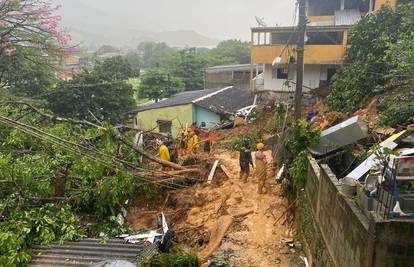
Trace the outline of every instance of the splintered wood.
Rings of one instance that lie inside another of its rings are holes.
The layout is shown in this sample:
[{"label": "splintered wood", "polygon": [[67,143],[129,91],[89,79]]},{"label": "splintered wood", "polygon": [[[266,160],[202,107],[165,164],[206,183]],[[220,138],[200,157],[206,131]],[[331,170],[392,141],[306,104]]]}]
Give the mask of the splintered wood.
[{"label": "splintered wood", "polygon": [[208,177],[207,184],[211,184],[213,178],[219,162],[219,160],[216,160],[214,163],[212,168]]}]

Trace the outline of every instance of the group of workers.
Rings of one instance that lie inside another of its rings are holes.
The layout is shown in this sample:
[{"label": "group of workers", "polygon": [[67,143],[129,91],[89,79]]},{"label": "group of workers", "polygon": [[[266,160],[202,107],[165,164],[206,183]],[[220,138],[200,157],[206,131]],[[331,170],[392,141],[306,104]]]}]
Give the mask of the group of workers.
[{"label": "group of workers", "polygon": [[246,142],[240,150],[239,162],[240,168],[240,178],[243,182],[247,182],[247,180],[250,174],[250,164],[255,170],[255,177],[257,178],[258,186],[258,190],[259,194],[262,194],[266,183],[267,171],[267,159],[264,150],[265,146],[262,142],[256,145],[257,150],[255,154],[255,167],[253,163],[252,154],[250,149],[250,145]]},{"label": "group of workers", "polygon": [[[159,150],[159,156],[162,160],[169,161],[176,163],[178,162],[178,156],[184,157],[194,153],[196,155],[201,143],[204,143],[204,151],[210,154],[213,141],[213,133],[209,130],[201,131],[194,123],[191,128],[186,128],[182,129],[180,136],[176,139],[175,143],[171,140],[166,141],[161,143]],[[250,174],[250,164],[255,171],[254,173],[258,183],[258,190],[259,194],[262,194],[266,183],[267,171],[267,159],[264,150],[265,146],[262,142],[256,145],[257,150],[255,153],[255,167],[253,162],[251,148],[247,141],[241,148],[239,157],[240,173],[240,179],[244,182],[246,182]],[[200,141],[200,136],[202,136],[203,141]]]},{"label": "group of workers", "polygon": [[159,157],[163,160],[178,163],[178,156],[183,157],[193,154],[197,154],[201,144],[204,144],[204,152],[210,153],[212,148],[213,140],[213,134],[210,129],[202,130],[196,126],[196,122],[190,127],[186,127],[180,131],[180,135],[175,141],[175,143],[171,140],[166,141],[161,143],[159,150]]}]

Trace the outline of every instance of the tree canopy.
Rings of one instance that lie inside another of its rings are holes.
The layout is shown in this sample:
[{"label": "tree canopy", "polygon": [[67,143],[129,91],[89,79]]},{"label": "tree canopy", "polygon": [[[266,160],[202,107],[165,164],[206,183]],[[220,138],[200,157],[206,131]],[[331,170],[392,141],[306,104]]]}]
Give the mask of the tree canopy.
[{"label": "tree canopy", "polygon": [[51,5],[49,1],[39,0],[24,0],[20,1],[12,0],[2,0],[0,7],[0,87],[6,88],[13,94],[21,96],[32,96],[40,94],[54,83],[54,73],[55,69],[53,63],[61,52],[60,48],[68,43],[70,37],[59,30],[59,25],[60,17],[54,13],[59,8]]},{"label": "tree canopy", "polygon": [[156,68],[151,69],[147,69],[141,78],[141,81],[139,85],[139,97],[144,98],[148,98],[157,101],[163,98],[167,98],[175,94],[184,90],[184,84],[180,78],[173,76],[164,69]]},{"label": "tree canopy", "polygon": [[414,117],[414,96],[410,92],[414,85],[413,69],[414,65],[414,48],[413,44],[414,28],[414,3],[399,4],[396,8],[384,6],[378,11],[362,19],[349,33],[349,41],[350,47],[347,54],[345,65],[333,78],[332,90],[325,101],[331,109],[348,112],[363,107],[373,96],[380,96],[380,103],[379,107],[382,114],[382,123],[391,126],[406,122]]},{"label": "tree canopy", "polygon": [[127,79],[133,76],[133,72],[128,62],[125,58],[119,56],[97,63],[92,70],[84,70],[72,80],[67,82],[64,81],[60,82],[56,89],[51,91],[47,98],[49,104],[48,107],[54,112],[63,116],[78,118],[93,118],[94,115],[100,120],[118,123],[125,121],[126,118],[125,113],[135,107],[135,102],[133,97],[134,93],[131,85],[127,83]]},{"label": "tree canopy", "polygon": [[[347,54],[345,65],[333,78],[332,91],[327,99],[327,104],[333,109],[337,110],[350,111],[363,106],[367,100],[375,95],[383,93],[388,89],[392,88],[397,77],[408,77],[405,71],[407,67],[412,64],[409,57],[414,51],[406,50],[398,50],[404,42],[411,43],[410,37],[414,31],[414,20],[412,19],[414,12],[414,4],[408,4],[404,5],[399,5],[394,9],[385,5],[378,11],[364,18],[355,26],[349,31],[349,41],[350,47]],[[406,48],[412,48],[412,45]]]}]

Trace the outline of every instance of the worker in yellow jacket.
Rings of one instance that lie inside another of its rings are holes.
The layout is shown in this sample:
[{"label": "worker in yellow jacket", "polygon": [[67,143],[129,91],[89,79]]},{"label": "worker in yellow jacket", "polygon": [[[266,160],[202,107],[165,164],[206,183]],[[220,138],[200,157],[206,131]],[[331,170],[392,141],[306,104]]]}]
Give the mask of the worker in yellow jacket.
[{"label": "worker in yellow jacket", "polygon": [[193,132],[191,132],[189,136],[188,143],[188,150],[193,153],[196,154],[199,146],[199,139],[197,135]]},{"label": "worker in yellow jacket", "polygon": [[170,156],[168,148],[165,143],[166,142],[163,142],[160,147],[159,150],[159,155],[160,159],[167,161],[170,161]]}]

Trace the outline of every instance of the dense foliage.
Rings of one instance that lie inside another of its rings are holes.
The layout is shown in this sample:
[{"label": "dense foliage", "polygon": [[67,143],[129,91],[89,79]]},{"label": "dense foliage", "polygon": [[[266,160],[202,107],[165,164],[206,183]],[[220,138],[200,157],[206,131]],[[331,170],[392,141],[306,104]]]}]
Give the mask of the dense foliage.
[{"label": "dense foliage", "polygon": [[[204,89],[204,72],[206,67],[219,65],[238,64],[245,64],[250,62],[250,46],[248,42],[243,42],[239,40],[227,40],[219,43],[217,47],[212,49],[202,48],[188,48],[180,50],[170,47],[164,43],[145,42],[140,44],[136,50],[127,54],[126,57],[134,69],[152,69],[154,74],[155,70],[165,73],[180,79],[184,82],[184,87],[186,91]],[[159,92],[160,88],[154,85],[154,91]],[[148,90],[145,94],[152,98],[149,94]],[[165,85],[164,91],[169,91]]]},{"label": "dense foliage", "polygon": [[150,266],[153,267],[167,267],[165,266],[172,267],[197,267],[201,266],[201,263],[199,259],[196,254],[187,253],[182,251],[176,251],[175,253],[171,253],[159,254],[152,260]]},{"label": "dense foliage", "polygon": [[129,111],[135,107],[134,94],[132,86],[127,82],[128,78],[135,76],[130,65],[125,58],[118,56],[97,63],[92,70],[84,70],[71,81],[63,81],[46,96],[49,104],[48,106],[53,112],[66,117],[83,118],[94,120],[92,114],[102,121],[108,121],[116,124],[126,120],[125,113]]},{"label": "dense foliage", "polygon": [[181,79],[171,75],[171,74],[164,70],[160,68],[155,68],[153,69],[147,69],[141,78],[140,83],[138,87],[139,97],[142,98],[148,98],[157,101],[163,98],[167,98],[171,96],[184,90],[184,84]]},{"label": "dense foliage", "polygon": [[231,139],[230,142],[225,145],[225,148],[231,150],[238,151],[245,145],[249,145],[251,149],[255,149],[257,144],[263,142],[263,139],[261,135],[258,131],[253,131],[243,134],[239,135]]},{"label": "dense foliage", "polygon": [[[414,82],[413,68],[414,64],[414,21],[413,17],[414,11],[414,4],[411,0],[409,4],[399,5],[395,8],[384,6],[378,11],[362,19],[349,33],[349,48],[346,60],[346,65],[333,77],[332,91],[326,101],[329,107],[334,110],[345,111],[351,111],[363,107],[370,98],[383,94],[403,94],[413,88]],[[403,110],[399,111],[398,108],[407,109],[403,106],[391,105],[392,111],[386,113],[383,123],[393,126],[397,123],[401,123],[403,119],[414,116],[413,110],[403,118],[388,118],[393,113],[408,113]]]},{"label": "dense foliage", "polygon": [[[47,244],[53,241],[78,239],[87,234],[93,236],[103,232],[110,236],[126,229],[117,222],[117,216],[132,197],[140,193],[151,195],[157,188],[145,178],[137,177],[133,171],[137,169],[138,155],[128,147],[122,145],[115,140],[116,132],[109,127],[105,129],[87,129],[77,124],[61,123],[57,124],[28,109],[11,104],[2,106],[0,113],[0,244],[8,243],[8,246],[0,246],[0,265],[5,262],[4,266],[20,266],[30,258],[24,249],[36,244]],[[87,233],[80,224],[78,215],[88,214],[87,222],[95,225]],[[14,121],[20,118],[19,122],[27,126],[14,129],[4,121],[5,116]]]}]

